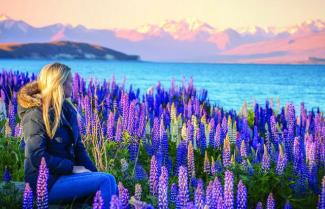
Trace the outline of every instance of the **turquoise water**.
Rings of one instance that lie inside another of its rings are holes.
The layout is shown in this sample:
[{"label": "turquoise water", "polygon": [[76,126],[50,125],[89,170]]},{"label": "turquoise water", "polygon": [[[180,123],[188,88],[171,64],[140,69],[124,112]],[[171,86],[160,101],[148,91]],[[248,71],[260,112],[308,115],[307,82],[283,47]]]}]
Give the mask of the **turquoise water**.
[{"label": "turquoise water", "polygon": [[[278,106],[279,99],[281,107],[288,102],[293,102],[299,112],[302,101],[308,109],[320,107],[321,111],[325,111],[325,65],[271,65],[249,64],[210,64],[188,63],[162,63],[140,62],[122,62],[92,61],[72,60],[70,61],[60,61],[71,67],[73,72],[77,72],[88,81],[91,77],[100,81],[107,80],[111,80],[113,74],[119,84],[126,78],[126,87],[132,84],[133,88],[140,88],[141,93],[145,92],[152,86],[156,86],[159,80],[165,88],[169,87],[173,78],[178,86],[182,85],[182,79],[184,75],[187,82],[191,76],[198,91],[203,88],[208,90],[208,98],[214,103],[223,107],[228,110],[231,109],[239,110],[245,99],[250,107],[253,103],[254,99],[260,104],[264,105],[266,99],[272,99],[276,109]],[[41,68],[46,64],[52,62],[47,60],[0,60],[0,69],[25,71],[38,73]]]}]

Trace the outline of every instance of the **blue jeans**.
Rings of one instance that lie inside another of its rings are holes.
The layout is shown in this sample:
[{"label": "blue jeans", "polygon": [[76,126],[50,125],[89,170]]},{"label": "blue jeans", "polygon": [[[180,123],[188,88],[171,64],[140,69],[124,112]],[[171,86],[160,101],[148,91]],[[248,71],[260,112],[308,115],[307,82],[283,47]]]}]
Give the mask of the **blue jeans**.
[{"label": "blue jeans", "polygon": [[101,192],[101,194],[104,201],[104,208],[109,209],[110,201],[112,195],[117,194],[117,186],[116,181],[113,175],[107,173],[99,172],[87,172],[85,173],[81,173],[61,176],[54,184],[49,192],[49,204],[54,203],[71,201],[75,199],[82,198],[95,194],[99,189]]}]

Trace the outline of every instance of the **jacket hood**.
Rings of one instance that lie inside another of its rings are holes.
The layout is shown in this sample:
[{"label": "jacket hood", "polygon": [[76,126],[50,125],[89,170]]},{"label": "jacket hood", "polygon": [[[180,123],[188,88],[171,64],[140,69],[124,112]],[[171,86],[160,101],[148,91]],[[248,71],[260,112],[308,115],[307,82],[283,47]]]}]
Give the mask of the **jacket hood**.
[{"label": "jacket hood", "polygon": [[18,108],[18,114],[20,118],[22,118],[24,113],[29,109],[35,107],[39,107],[42,105],[41,96],[37,81],[32,81],[32,82],[25,84],[19,91],[17,95]]}]

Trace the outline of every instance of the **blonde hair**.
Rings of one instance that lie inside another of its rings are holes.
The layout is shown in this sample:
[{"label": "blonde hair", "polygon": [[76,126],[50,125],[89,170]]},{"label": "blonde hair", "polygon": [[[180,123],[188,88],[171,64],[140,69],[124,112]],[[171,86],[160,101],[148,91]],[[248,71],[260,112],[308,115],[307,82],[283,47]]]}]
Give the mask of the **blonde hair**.
[{"label": "blonde hair", "polygon": [[[52,139],[54,136],[59,124],[61,116],[62,108],[63,103],[65,98],[63,85],[65,81],[66,81],[71,70],[68,66],[58,63],[51,63],[53,64],[48,64],[43,67],[40,72],[37,79],[38,86],[40,90],[42,98],[42,113],[45,126],[48,136]],[[49,117],[49,108],[53,106],[54,112],[54,121],[53,127]]]}]

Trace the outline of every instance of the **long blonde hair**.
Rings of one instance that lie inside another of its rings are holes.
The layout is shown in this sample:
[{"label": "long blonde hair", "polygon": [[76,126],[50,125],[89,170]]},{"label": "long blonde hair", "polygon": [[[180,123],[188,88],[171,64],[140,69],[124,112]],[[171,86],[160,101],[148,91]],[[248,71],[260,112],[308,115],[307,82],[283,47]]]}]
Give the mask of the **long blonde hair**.
[{"label": "long blonde hair", "polygon": [[[42,113],[45,126],[48,136],[52,139],[54,136],[59,124],[61,116],[62,108],[63,103],[65,98],[63,85],[65,81],[66,81],[71,70],[68,66],[58,63],[51,63],[53,64],[48,64],[43,67],[40,72],[37,79],[38,86],[40,90],[42,98]],[[49,108],[53,106],[54,112],[54,124],[52,127],[49,115]]]}]

